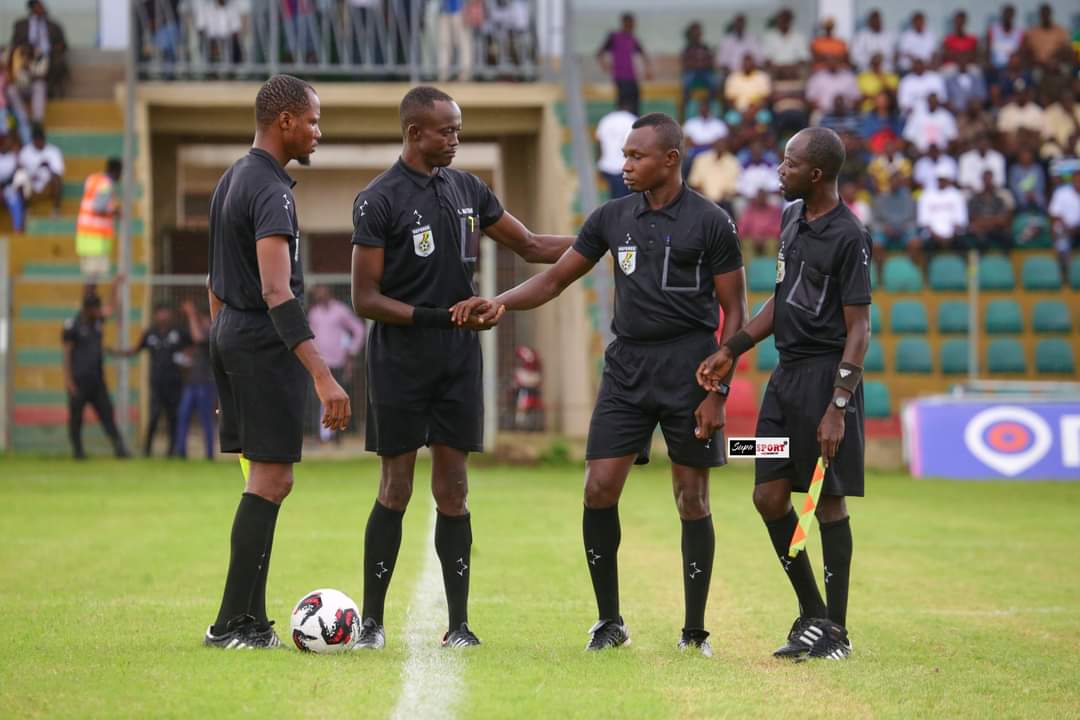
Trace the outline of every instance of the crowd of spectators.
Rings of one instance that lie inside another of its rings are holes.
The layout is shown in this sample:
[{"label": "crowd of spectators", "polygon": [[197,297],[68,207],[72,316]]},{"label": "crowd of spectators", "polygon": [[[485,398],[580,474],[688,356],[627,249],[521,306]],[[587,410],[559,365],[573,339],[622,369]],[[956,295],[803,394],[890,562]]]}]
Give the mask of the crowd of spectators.
[{"label": "crowd of spectators", "polygon": [[776,194],[775,166],[787,137],[805,125],[825,125],[840,134],[849,155],[841,176],[842,195],[873,233],[876,264],[890,251],[904,251],[921,267],[936,250],[1009,250],[1015,247],[1055,247],[1064,259],[1080,245],[1080,115],[1077,46],[1071,34],[1054,19],[1052,7],[1043,4],[1033,25],[1022,26],[1013,7],[1006,5],[985,31],[971,33],[964,10],[954,13],[942,38],[928,26],[923,12],[914,11],[899,34],[884,25],[880,11],[871,11],[849,42],[834,35],[834,23],[826,17],[812,39],[797,32],[791,10],[777,12],[761,36],[756,35],[742,15],[734,17],[715,49],[705,40],[700,22],[689,26],[682,61],[683,108],[698,110],[686,122],[688,184],[731,211],[749,254],[775,251],[781,208]]}]

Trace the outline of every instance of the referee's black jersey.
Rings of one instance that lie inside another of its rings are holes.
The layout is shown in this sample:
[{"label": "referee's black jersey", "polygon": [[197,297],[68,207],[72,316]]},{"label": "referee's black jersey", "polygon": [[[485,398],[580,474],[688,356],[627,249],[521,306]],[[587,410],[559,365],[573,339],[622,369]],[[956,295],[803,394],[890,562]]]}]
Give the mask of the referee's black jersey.
[{"label": "referee's black jersey", "polygon": [[386,296],[414,306],[446,308],[475,294],[473,283],[482,229],[498,222],[504,211],[496,196],[482,180],[472,174],[447,167],[440,168],[431,176],[416,171],[399,159],[393,166],[373,180],[355,199],[353,209],[353,244],[384,248],[384,270],[380,290]]},{"label": "referee's black jersey", "polygon": [[611,331],[619,338],[649,342],[666,340],[698,331],[715,331],[720,321],[713,277],[742,267],[741,250],[734,223],[724,210],[685,185],[676,198],[664,208],[652,210],[641,192],[605,203],[591,214],[584,224],[573,247],[589,260],[598,261],[609,251],[615,259],[615,308]]},{"label": "referee's black jersey", "polygon": [[870,271],[871,239],[866,229],[843,202],[821,217],[809,223],[805,217],[805,203],[797,201],[783,211],[774,300],[774,333],[775,343],[782,363],[809,357],[842,354],[846,339],[846,325],[843,312],[844,305],[866,305],[871,303]]},{"label": "referee's black jersey", "polygon": [[291,269],[290,286],[294,296],[302,300],[303,288],[302,267],[299,258],[299,230],[292,190],[295,182],[270,154],[260,149],[252,148],[247,155],[236,162],[220,179],[212,195],[210,211],[209,258],[210,286],[216,296],[231,308],[248,311],[268,309],[262,295],[255,242],[270,236],[288,237]]}]

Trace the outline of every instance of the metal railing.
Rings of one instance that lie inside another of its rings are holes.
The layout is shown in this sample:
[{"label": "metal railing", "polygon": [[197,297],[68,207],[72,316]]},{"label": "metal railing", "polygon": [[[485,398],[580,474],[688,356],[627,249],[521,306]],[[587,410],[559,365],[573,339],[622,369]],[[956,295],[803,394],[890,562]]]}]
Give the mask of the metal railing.
[{"label": "metal railing", "polygon": [[462,79],[467,80],[533,80],[538,76],[536,6],[540,0],[479,0],[481,11],[468,1],[457,15],[443,14],[441,1],[420,0],[170,0],[143,0],[135,3],[135,26],[139,75],[147,79],[258,78],[280,72],[339,79],[392,80]]}]

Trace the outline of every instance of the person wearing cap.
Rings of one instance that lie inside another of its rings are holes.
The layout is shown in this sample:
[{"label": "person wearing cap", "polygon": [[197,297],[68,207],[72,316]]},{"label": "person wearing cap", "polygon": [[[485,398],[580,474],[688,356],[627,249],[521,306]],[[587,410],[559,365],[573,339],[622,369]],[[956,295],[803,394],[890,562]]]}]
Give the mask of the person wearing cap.
[{"label": "person wearing cap", "polygon": [[104,324],[117,306],[117,293],[124,276],[117,274],[112,283],[108,304],[104,306],[92,286],[88,284],[79,314],[64,322],[62,334],[63,354],[62,359],[63,375],[69,408],[68,431],[74,458],[79,461],[86,458],[82,437],[83,412],[87,404],[93,407],[101,425],[112,444],[116,458],[125,458],[129,455],[115,423],[113,407],[104,376],[102,340]]}]

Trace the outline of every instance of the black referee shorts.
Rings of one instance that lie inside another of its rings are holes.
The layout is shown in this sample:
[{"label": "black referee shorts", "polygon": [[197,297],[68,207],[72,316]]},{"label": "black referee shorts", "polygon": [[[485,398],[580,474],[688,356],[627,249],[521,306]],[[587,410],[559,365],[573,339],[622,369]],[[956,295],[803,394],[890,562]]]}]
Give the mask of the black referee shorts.
[{"label": "black referee shorts", "polygon": [[[840,355],[832,355],[780,364],[773,372],[761,402],[756,431],[757,437],[790,437],[789,459],[756,459],[755,464],[755,483],[760,484],[778,479],[790,480],[795,491],[807,492],[820,451],[820,444],[817,440],[817,428],[832,400]],[[864,495],[864,424],[863,391],[860,383],[849,403],[845,417],[845,433],[836,455],[827,469],[822,492],[827,495],[860,497]]]},{"label": "black referee shorts", "polygon": [[295,463],[301,460],[304,415],[310,384],[310,376],[294,353],[285,346],[266,311],[247,312],[224,307],[217,316],[211,331],[210,345],[211,363],[220,400],[220,443],[222,452],[241,453],[250,460],[272,463]]},{"label": "black referee shorts", "polygon": [[369,335],[367,354],[367,402],[366,449],[382,456],[396,456],[433,444],[443,444],[465,452],[482,451],[484,418],[483,399],[482,356],[477,332],[461,329],[421,328],[375,323]]},{"label": "black referee shorts", "polygon": [[665,341],[646,343],[617,339],[607,347],[602,379],[588,434],[586,456],[588,460],[618,457],[639,453],[648,446],[657,423],[664,434],[671,462],[696,468],[721,466],[726,462],[723,431],[717,431],[709,441],[698,440],[694,434],[696,423],[694,413],[707,394],[696,382],[695,372],[701,361],[719,348],[712,333],[696,333]]}]

